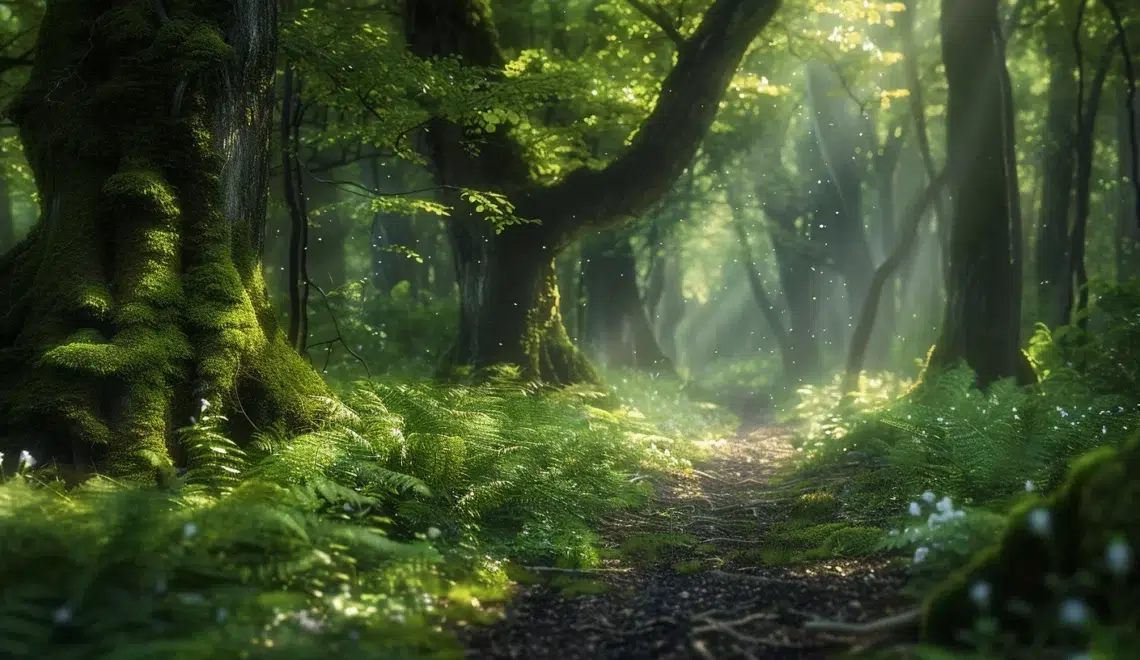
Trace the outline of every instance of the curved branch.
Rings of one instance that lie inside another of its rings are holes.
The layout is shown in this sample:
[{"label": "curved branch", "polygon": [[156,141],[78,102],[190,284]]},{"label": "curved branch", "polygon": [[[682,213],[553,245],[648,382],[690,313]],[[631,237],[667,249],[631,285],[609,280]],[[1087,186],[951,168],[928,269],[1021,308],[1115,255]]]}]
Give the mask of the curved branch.
[{"label": "curved branch", "polygon": [[781,5],[781,0],[716,0],[705,13],[699,26],[678,50],[677,62],[664,81],[654,109],[643,123],[629,148],[602,170],[578,169],[556,186],[535,191],[530,199],[518,202],[518,214],[522,217],[541,217],[555,244],[568,242],[578,233],[601,228],[642,213],[666,193],[695,155],[715,117],[722,96],[743,57],[757,35],[768,23]]}]

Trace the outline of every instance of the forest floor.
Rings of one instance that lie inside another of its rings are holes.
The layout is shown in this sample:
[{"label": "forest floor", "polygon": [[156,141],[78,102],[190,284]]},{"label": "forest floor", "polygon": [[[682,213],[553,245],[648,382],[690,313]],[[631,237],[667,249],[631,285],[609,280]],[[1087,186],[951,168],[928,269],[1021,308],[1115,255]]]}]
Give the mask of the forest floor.
[{"label": "forest floor", "polygon": [[789,553],[765,545],[766,532],[775,525],[787,527],[798,503],[818,487],[810,483],[781,480],[795,456],[789,428],[754,424],[743,427],[735,438],[712,444],[708,457],[689,474],[671,474],[656,480],[657,497],[647,509],[624,514],[605,523],[602,568],[592,571],[530,570],[498,622],[488,627],[474,627],[460,634],[469,658],[559,658],[564,660],[619,658],[829,658],[850,648],[856,640],[838,634],[805,632],[803,623],[816,619],[860,623],[890,615],[907,604],[900,594],[906,569],[880,555],[856,559],[789,560]]}]

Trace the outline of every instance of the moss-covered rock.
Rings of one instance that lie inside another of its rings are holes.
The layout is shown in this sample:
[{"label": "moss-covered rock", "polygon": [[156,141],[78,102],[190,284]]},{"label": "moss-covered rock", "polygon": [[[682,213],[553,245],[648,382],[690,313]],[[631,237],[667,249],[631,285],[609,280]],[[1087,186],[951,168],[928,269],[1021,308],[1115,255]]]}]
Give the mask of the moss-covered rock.
[{"label": "moss-covered rock", "polygon": [[1120,448],[1100,448],[1076,461],[1064,486],[1053,496],[1025,502],[1012,515],[1010,525],[998,544],[986,551],[939,587],[926,601],[922,632],[927,641],[954,645],[984,617],[1019,643],[1054,644],[1081,642],[1086,631],[1076,616],[1083,607],[1096,621],[1134,627],[1140,624],[1140,572],[1133,560],[1140,543],[1140,434]]}]

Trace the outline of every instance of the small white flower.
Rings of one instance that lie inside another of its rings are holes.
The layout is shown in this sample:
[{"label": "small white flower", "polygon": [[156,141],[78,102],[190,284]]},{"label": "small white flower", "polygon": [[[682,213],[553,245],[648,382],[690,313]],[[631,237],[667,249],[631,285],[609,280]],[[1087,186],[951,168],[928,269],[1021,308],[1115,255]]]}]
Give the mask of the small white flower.
[{"label": "small white flower", "polygon": [[936,498],[936,494],[928,490],[923,493],[921,497],[925,502],[929,503],[933,503]]},{"label": "small white flower", "polygon": [[914,556],[913,563],[917,564],[924,561],[929,552],[929,548],[925,546],[921,546],[916,549]]},{"label": "small white flower", "polygon": [[989,603],[992,591],[991,585],[987,582],[983,581],[978,581],[973,584],[970,589],[970,597],[978,606],[983,606]]},{"label": "small white flower", "polygon": [[440,537],[442,533],[441,530],[436,527],[432,526],[427,529],[427,535],[429,539],[436,539]]},{"label": "small white flower", "polygon": [[36,463],[35,459],[32,456],[28,450],[22,450],[19,456],[18,465],[17,469],[32,469]]},{"label": "small white flower", "polygon": [[916,502],[912,501],[909,505],[909,512],[911,516],[921,516],[921,509],[920,505]]},{"label": "small white flower", "polygon": [[60,625],[69,623],[72,619],[72,610],[66,606],[62,606],[53,612],[53,620],[55,624]]},{"label": "small white flower", "polygon": [[1117,576],[1124,576],[1130,571],[1132,563],[1132,549],[1126,540],[1122,538],[1117,538],[1110,542],[1106,549],[1106,563],[1110,571]]},{"label": "small white flower", "polygon": [[1047,508],[1037,508],[1030,512],[1028,518],[1028,523],[1031,531],[1039,536],[1047,536],[1051,530],[1051,515]]},{"label": "small white flower", "polygon": [[949,514],[953,509],[952,501],[949,496],[944,496],[936,505],[936,507],[941,513],[945,514]]},{"label": "small white flower", "polygon": [[199,403],[199,410],[203,413],[210,407],[210,403],[205,399],[201,399]]},{"label": "small white flower", "polygon": [[1035,487],[1034,483],[1030,480],[1026,480],[1024,484],[1024,488],[1026,492],[1031,492],[1035,491]]},{"label": "small white flower", "polygon": [[1059,614],[1061,621],[1066,625],[1076,627],[1083,626],[1090,619],[1090,613],[1088,607],[1083,601],[1069,598],[1061,603]]},{"label": "small white flower", "polygon": [[190,538],[196,535],[198,530],[196,524],[193,522],[185,522],[183,529],[183,534],[184,538]]}]

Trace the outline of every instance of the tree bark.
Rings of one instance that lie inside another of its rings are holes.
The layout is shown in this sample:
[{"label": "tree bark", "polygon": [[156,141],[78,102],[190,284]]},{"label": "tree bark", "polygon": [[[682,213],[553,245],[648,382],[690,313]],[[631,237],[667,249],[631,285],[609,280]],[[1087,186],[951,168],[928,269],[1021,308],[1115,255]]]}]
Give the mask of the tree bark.
[{"label": "tree bark", "polygon": [[641,298],[637,283],[636,260],[629,237],[618,231],[606,230],[585,240],[582,263],[582,276],[586,294],[584,343],[609,366],[626,367],[657,373],[672,372],[672,366],[658,344]]},{"label": "tree bark", "polygon": [[[1087,318],[1081,313],[1087,310],[1089,299],[1088,278],[1085,260],[1087,225],[1090,212],[1092,164],[1096,139],[1095,130],[1104,85],[1112,55],[1118,47],[1118,39],[1114,39],[1105,49],[1090,82],[1087,100],[1079,99],[1077,117],[1076,149],[1075,216],[1069,240],[1070,271],[1064,281],[1064,318],[1066,323],[1075,321],[1084,329]],[[1077,318],[1073,318],[1074,296]]]},{"label": "tree bark", "polygon": [[1063,325],[1069,321],[1065,316],[1066,281],[1069,277],[1069,250],[1068,233],[1074,176],[1075,128],[1074,120],[1078,107],[1076,83],[1073,73],[1075,66],[1072,48],[1063,30],[1059,26],[1046,28],[1046,51],[1050,64],[1050,79],[1044,141],[1044,188],[1037,242],[1036,266],[1039,320],[1053,328]]},{"label": "tree bark", "polygon": [[16,243],[16,234],[14,222],[15,218],[13,212],[9,185],[7,179],[0,177],[0,255],[2,255],[13,247]]},{"label": "tree bark", "polygon": [[1140,131],[1140,100],[1129,98],[1127,83],[1122,83],[1117,92],[1117,179],[1118,183],[1117,240],[1116,248],[1117,280],[1122,283],[1140,274],[1140,224],[1135,220],[1140,216],[1133,187],[1138,173],[1133,169],[1132,138],[1134,131]]},{"label": "tree bark", "polygon": [[[597,377],[569,342],[556,304],[558,293],[552,262],[558,253],[582,234],[614,226],[644,213],[665,194],[692,159],[716,114],[719,101],[747,48],[778,8],[780,0],[715,0],[690,38],[678,50],[677,63],[664,81],[656,105],[625,152],[601,170],[578,169],[553,186],[533,185],[521,148],[502,131],[479,137],[479,153],[471,154],[464,146],[470,137],[462,127],[438,119],[429,124],[425,142],[439,184],[448,186],[445,202],[453,209],[448,228],[455,254],[460,294],[460,338],[447,366],[480,368],[503,362],[520,365],[527,378],[561,382]],[[486,0],[405,0],[406,37],[412,51],[420,57],[459,56],[469,65],[499,68],[503,63]],[[505,193],[515,205],[516,216],[540,222],[514,226],[497,234],[485,219],[456,193],[455,186]]]},{"label": "tree bark", "polygon": [[1020,298],[1012,261],[1015,237],[1010,190],[1016,190],[1016,174],[1005,154],[1010,127],[1003,80],[1007,73],[999,35],[998,0],[941,0],[942,51],[948,85],[947,118],[948,162],[953,203],[947,304],[941,334],[928,365],[936,370],[963,361],[974,370],[982,387],[1002,378],[1023,374],[1018,325],[1005,320],[1019,316]]},{"label": "tree bark", "polygon": [[273,2],[185,3],[157,12],[151,0],[49,2],[41,26],[33,71],[13,110],[41,198],[41,219],[30,235],[0,261],[0,277],[13,285],[0,291],[0,421],[0,449],[29,449],[45,460],[106,469],[125,476],[148,476],[172,463],[172,429],[186,424],[202,398],[229,415],[235,438],[281,418],[295,428],[312,424],[321,413],[315,397],[329,392],[317,374],[289,347],[268,304],[260,260],[265,217],[276,28]]}]

